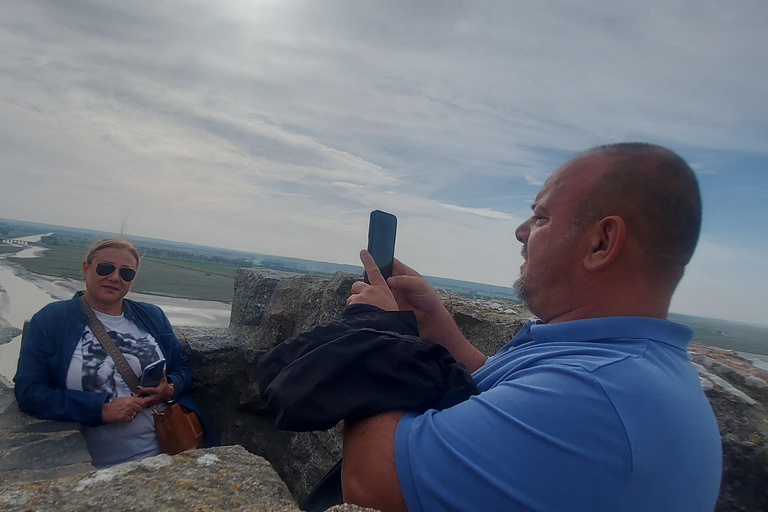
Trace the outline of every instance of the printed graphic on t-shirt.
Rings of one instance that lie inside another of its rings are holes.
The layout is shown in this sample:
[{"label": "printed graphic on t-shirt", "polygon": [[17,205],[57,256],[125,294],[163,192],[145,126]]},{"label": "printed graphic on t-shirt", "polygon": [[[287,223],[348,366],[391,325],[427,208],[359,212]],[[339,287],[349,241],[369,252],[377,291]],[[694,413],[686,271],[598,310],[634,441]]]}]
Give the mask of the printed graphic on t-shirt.
[{"label": "printed graphic on t-shirt", "polygon": [[[83,391],[108,392],[112,397],[125,396],[128,389],[114,362],[88,327],[85,327],[81,341],[82,355],[82,387]],[[132,334],[109,331],[109,335],[117,347],[122,353],[135,373],[139,375],[144,367],[158,359],[158,347],[151,335],[136,337]]]}]

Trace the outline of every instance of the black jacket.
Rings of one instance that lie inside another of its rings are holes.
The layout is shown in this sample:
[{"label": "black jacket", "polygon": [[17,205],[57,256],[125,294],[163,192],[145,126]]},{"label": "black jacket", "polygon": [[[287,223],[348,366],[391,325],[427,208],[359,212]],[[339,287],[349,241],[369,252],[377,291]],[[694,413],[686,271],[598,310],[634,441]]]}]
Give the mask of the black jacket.
[{"label": "black jacket", "polygon": [[262,397],[278,428],[295,431],[326,430],[342,419],[359,419],[390,410],[424,411],[431,408],[442,409],[460,402],[477,393],[474,381],[464,365],[457,362],[444,347],[419,337],[415,315],[411,312],[387,312],[373,306],[360,304],[348,307],[341,318],[318,326],[276,346],[259,361],[257,367]]}]

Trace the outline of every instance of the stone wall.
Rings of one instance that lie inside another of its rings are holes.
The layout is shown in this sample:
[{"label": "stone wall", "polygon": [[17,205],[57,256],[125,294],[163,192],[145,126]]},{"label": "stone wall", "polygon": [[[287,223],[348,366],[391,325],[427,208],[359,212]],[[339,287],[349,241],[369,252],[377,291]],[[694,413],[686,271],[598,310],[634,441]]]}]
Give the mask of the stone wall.
[{"label": "stone wall", "polygon": [[[146,501],[130,501],[133,510],[149,510],[152,503],[162,503],[169,508],[186,509],[195,502],[205,509],[238,510],[243,507],[255,510],[288,510],[304,499],[312,487],[342,455],[339,427],[323,432],[295,433],[276,430],[264,415],[254,363],[273,346],[314,325],[341,316],[350,287],[358,276],[340,273],[328,278],[242,268],[237,275],[231,325],[227,328],[184,328],[177,330],[194,372],[193,395],[228,447],[198,450],[174,457],[162,455],[118,470],[94,472],[75,424],[42,422],[20,413],[8,392],[0,393],[0,509],[29,510],[50,508],[46,496],[69,496],[65,510],[85,510],[95,497],[85,499],[91,482],[105,479],[118,484],[114,493],[134,494],[133,480],[139,482]],[[693,343],[689,349],[717,418],[723,440],[724,472],[717,512],[768,509],[768,375],[732,352]],[[441,297],[467,338],[488,355],[512,338],[529,313],[517,304],[506,301],[480,301],[441,292]],[[228,492],[210,491],[210,501],[193,489],[197,485],[204,489],[224,489]],[[121,511],[120,502],[116,497],[109,507]],[[168,481],[168,473],[185,475]]]},{"label": "stone wall", "polygon": [[[352,274],[338,273],[331,277],[292,274],[254,269],[241,269],[237,272],[231,324],[227,329],[183,329],[181,338],[195,374],[194,396],[222,434],[224,444],[238,444],[270,460],[300,503],[322,477],[341,458],[341,440],[339,426],[326,432],[295,433],[276,430],[263,414],[264,405],[258,392],[257,377],[254,370],[259,358],[275,345],[313,326],[340,317],[344,309],[351,285],[360,277]],[[506,301],[472,301],[453,295],[441,295],[465,335],[484,351],[493,352],[499,347],[498,340],[509,341],[527,317],[519,305]]]},{"label": "stone wall", "polygon": [[[217,424],[223,433],[225,442],[238,443],[270,460],[297,499],[302,500],[313,486],[341,455],[341,445],[338,428],[328,432],[294,433],[276,431],[264,417],[253,368],[259,357],[276,344],[312,326],[339,316],[343,310],[350,286],[359,277],[347,274],[337,274],[330,278],[292,275],[241,268],[236,279],[236,295],[229,335],[216,335],[228,345],[229,350],[215,351],[201,332],[185,331],[188,355],[195,361],[196,377],[201,385],[196,391],[196,398],[210,407],[206,392],[222,381],[220,358],[231,358],[240,353],[227,367],[234,370],[224,381],[230,382],[224,406],[221,391],[214,394],[220,402],[216,410]],[[698,368],[701,381],[717,418],[723,440],[724,461],[723,478],[717,512],[768,509],[768,373],[755,367],[733,352],[693,343],[690,347],[691,356]],[[441,293],[441,298],[466,337],[486,354],[493,354],[514,335],[530,313],[518,304],[507,301],[472,300],[453,294]],[[257,304],[249,303],[247,308],[241,308],[237,297],[261,297]],[[260,311],[258,315],[250,315],[251,309]],[[242,324],[240,319],[248,319],[249,324]],[[249,286],[258,293],[248,293]]]}]

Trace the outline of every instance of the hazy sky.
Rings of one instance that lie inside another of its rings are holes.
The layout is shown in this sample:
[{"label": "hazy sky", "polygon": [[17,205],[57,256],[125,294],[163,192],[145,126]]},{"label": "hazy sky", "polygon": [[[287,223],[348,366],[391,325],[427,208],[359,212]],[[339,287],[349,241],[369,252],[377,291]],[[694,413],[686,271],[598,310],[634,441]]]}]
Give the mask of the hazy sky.
[{"label": "hazy sky", "polygon": [[688,160],[699,175],[705,207],[702,241],[671,306],[674,312],[768,324],[768,1],[608,1],[301,1],[0,1],[0,216],[116,232],[126,217],[129,234],[356,265],[358,250],[365,246],[369,210],[379,208],[399,216],[397,256],[425,274],[505,285],[515,281],[521,260],[513,229],[529,214],[530,204],[549,172],[576,152],[602,143],[645,140],[671,147]]}]

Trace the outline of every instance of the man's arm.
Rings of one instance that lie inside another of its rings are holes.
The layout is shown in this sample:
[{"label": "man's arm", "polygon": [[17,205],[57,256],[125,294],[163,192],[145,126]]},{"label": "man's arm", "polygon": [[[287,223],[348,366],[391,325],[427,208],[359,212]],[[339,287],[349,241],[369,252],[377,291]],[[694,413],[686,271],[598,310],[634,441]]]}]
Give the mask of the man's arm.
[{"label": "man's arm", "polygon": [[404,413],[400,411],[390,411],[354,422],[345,421],[343,443],[342,487],[345,502],[364,507],[368,507],[387,512],[408,511],[399,485],[395,463],[394,440],[397,424]]},{"label": "man's arm", "polygon": [[385,281],[370,254],[366,251],[361,251],[360,256],[370,281],[370,285],[361,281],[353,284],[347,304],[362,303],[373,305],[388,311],[413,311],[417,319],[420,336],[439,344],[446,348],[458,362],[463,363],[472,373],[485,363],[487,358],[464,337],[450,314],[442,303],[433,287],[417,272],[396,259],[393,265],[393,276]]}]

